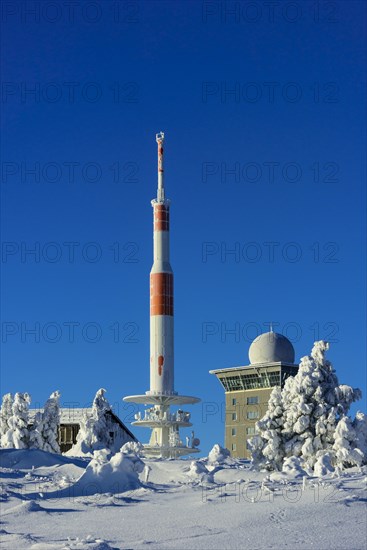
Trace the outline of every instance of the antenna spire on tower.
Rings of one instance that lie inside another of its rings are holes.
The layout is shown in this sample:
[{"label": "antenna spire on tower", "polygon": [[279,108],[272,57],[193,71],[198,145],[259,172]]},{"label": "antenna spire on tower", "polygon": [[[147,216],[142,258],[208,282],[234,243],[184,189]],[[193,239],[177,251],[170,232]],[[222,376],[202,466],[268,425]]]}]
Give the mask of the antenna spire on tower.
[{"label": "antenna spire on tower", "polygon": [[163,151],[164,133],[162,131],[156,134],[156,141],[158,145],[158,178],[157,201],[160,202],[165,202],[164,185],[164,179],[163,156]]}]

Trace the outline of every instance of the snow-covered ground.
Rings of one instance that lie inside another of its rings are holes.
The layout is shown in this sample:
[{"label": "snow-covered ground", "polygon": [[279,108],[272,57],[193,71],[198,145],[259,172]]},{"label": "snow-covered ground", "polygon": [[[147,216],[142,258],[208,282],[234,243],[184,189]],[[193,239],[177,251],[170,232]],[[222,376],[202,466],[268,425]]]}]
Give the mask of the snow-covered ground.
[{"label": "snow-covered ground", "polygon": [[137,465],[117,456],[113,467],[103,462],[88,466],[88,460],[71,458],[36,450],[8,450],[1,450],[1,546],[7,550],[32,549],[36,550],[71,549],[105,550],[112,549],[268,549],[365,549],[367,537],[366,528],[366,468],[348,470],[339,477],[305,478],[301,475],[250,471],[248,462],[226,459],[220,464],[201,459],[192,464],[190,460],[144,460],[145,466],[138,460]]}]

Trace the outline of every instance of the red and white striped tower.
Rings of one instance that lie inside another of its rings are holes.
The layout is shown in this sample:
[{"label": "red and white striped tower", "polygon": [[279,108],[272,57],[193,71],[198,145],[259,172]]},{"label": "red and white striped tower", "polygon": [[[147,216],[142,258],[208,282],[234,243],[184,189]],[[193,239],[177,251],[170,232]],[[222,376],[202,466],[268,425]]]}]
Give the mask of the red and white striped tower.
[{"label": "red and white striped tower", "polygon": [[197,446],[200,441],[194,437],[194,432],[190,433],[192,438],[186,437],[186,445],[180,440],[179,428],[192,426],[189,413],[179,409],[175,412],[170,412],[170,407],[185,404],[193,404],[199,402],[199,398],[179,395],[174,389],[174,320],[173,297],[173,272],[170,264],[169,245],[170,201],[165,198],[163,157],[164,153],[164,135],[161,131],[156,137],[158,148],[158,182],[157,197],[151,201],[153,209],[153,239],[154,243],[153,264],[150,274],[150,390],[143,395],[125,396],[124,401],[132,402],[154,406],[146,410],[143,417],[139,413],[135,415],[136,420],[133,425],[152,428],[151,438],[148,444],[144,446],[146,455],[166,457],[174,457],[198,452]]},{"label": "red and white striped tower", "polygon": [[156,137],[158,148],[158,181],[157,198],[152,200],[153,214],[153,233],[154,247],[153,264],[150,275],[150,394],[164,394],[169,395],[174,393],[174,332],[173,289],[173,275],[169,255],[169,215],[170,201],[165,198],[164,183],[164,166],[163,162],[164,148],[164,135],[161,131]]}]

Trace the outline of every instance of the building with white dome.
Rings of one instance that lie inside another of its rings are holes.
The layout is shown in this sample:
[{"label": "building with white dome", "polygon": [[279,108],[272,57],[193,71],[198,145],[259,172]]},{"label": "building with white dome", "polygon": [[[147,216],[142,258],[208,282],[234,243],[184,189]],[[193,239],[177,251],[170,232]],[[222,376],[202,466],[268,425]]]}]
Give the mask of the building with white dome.
[{"label": "building with white dome", "polygon": [[259,335],[251,344],[249,350],[250,365],[213,370],[209,373],[215,374],[225,390],[225,445],[230,451],[232,456],[236,458],[251,458],[247,442],[255,433],[255,423],[266,414],[269,397],[274,386],[283,387],[284,383],[288,376],[294,376],[298,370],[298,365],[294,363],[295,359],[295,352],[292,344],[284,335],[272,331]]}]

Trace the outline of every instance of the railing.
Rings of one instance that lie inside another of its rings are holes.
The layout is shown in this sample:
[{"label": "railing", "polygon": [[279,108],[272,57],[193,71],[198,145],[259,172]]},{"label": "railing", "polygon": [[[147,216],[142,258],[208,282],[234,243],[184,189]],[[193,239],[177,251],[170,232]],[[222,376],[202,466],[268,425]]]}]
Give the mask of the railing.
[{"label": "railing", "polygon": [[149,411],[145,411],[143,418],[139,411],[135,416],[135,420],[140,421],[155,421],[164,423],[165,422],[180,422],[189,423],[191,415],[189,412],[179,411],[175,413],[168,413],[166,412],[162,414],[160,411],[151,411],[147,410]]}]

